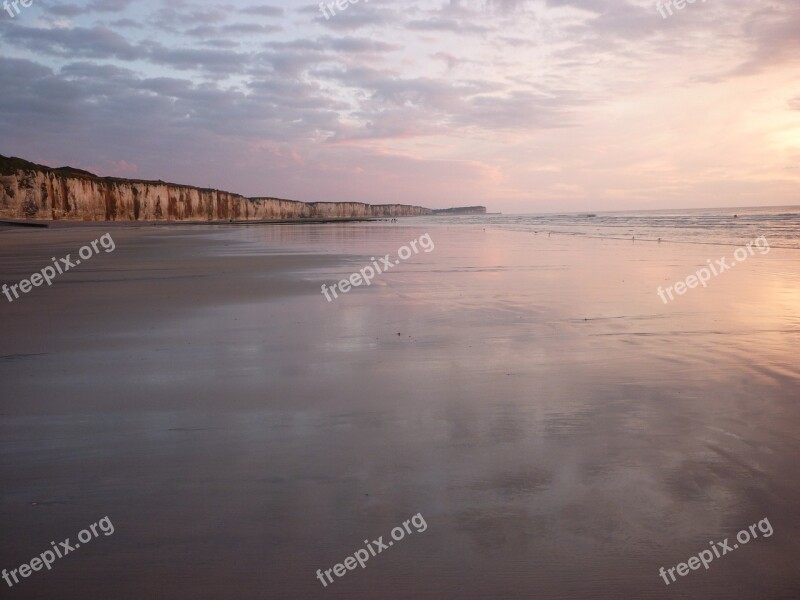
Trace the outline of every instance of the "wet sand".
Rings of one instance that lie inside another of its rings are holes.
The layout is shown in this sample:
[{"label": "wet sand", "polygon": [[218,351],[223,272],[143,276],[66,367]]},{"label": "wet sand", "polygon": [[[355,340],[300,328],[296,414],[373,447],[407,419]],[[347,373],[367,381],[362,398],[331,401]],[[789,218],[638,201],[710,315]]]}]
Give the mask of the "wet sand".
[{"label": "wet sand", "polygon": [[[115,252],[101,254],[10,304],[0,295],[0,449],[2,539],[0,568],[13,569],[108,514],[116,528],[6,591],[20,598],[529,598],[636,598],[771,599],[800,597],[800,476],[796,464],[800,448],[800,252],[776,249],[754,257],[665,306],[655,290],[683,278],[734,248],[540,236],[467,227],[430,227],[364,223],[233,228],[114,228]],[[16,282],[99,236],[97,228],[0,231],[0,282]],[[428,231],[436,244],[433,253],[421,253],[328,304],[319,291]],[[674,566],[766,516],[775,530],[666,587],[657,570]],[[315,573],[330,568],[419,512],[428,525],[324,588]]]}]

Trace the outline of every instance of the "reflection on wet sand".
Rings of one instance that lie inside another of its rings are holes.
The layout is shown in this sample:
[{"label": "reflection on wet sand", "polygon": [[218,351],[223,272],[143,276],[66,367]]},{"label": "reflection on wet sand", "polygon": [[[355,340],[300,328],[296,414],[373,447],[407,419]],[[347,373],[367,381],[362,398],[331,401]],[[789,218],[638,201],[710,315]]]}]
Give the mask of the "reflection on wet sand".
[{"label": "reflection on wet sand", "polygon": [[[98,514],[111,514],[118,532],[99,551],[87,547],[80,561],[24,583],[31,597],[53,597],[68,586],[84,596],[244,597],[413,598],[668,598],[763,598],[796,597],[800,482],[795,474],[800,435],[797,293],[798,252],[778,249],[666,307],[653,292],[664,280],[676,281],[706,262],[707,247],[561,238],[451,227],[430,230],[437,251],[414,257],[368,288],[355,289],[332,304],[319,297],[320,284],[340,280],[370,257],[389,253],[426,231],[412,227],[354,224],[217,230],[119,230],[113,265],[90,265],[67,283],[41,290],[8,309],[7,333],[0,342],[3,401],[3,565],[18,565],[42,544]],[[365,570],[323,589],[314,576],[319,565],[332,565],[369,536],[421,511],[430,527],[423,536],[411,537]],[[776,533],[667,589],[657,572],[717,540],[768,514]],[[3,237],[0,252],[10,276],[28,267],[11,256],[48,257],[54,241],[37,233]],[[68,248],[80,232],[47,232]]]}]

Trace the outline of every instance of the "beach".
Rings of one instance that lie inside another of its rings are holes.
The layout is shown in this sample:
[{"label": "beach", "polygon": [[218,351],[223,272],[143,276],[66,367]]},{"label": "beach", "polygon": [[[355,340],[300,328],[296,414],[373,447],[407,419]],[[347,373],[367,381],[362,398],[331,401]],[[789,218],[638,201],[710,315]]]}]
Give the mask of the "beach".
[{"label": "beach", "polygon": [[[12,569],[107,515],[116,528],[5,591],[23,598],[463,598],[654,598],[755,599],[799,597],[800,477],[795,463],[800,452],[800,250],[776,247],[750,253],[745,261],[665,303],[657,293],[736,250],[731,246],[594,238],[402,220],[398,222],[235,226],[82,227],[0,231],[0,280],[18,282],[109,231],[116,245],[11,302],[0,296],[1,455],[3,541],[0,568]],[[765,518],[775,530],[666,585],[659,572]],[[324,586],[316,575],[418,514],[427,525]],[[426,234],[436,244],[328,302],[320,286],[334,284]]]}]

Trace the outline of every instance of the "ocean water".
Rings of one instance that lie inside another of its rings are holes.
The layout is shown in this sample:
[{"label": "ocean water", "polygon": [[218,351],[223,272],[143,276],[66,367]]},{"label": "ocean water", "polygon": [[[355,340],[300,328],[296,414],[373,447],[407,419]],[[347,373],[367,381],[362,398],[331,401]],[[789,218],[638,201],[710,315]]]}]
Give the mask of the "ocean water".
[{"label": "ocean water", "polygon": [[470,216],[453,216],[419,217],[414,221],[456,224],[467,224],[526,231],[539,234],[564,234],[603,238],[657,240],[686,243],[740,245],[764,235],[772,247],[800,249],[800,206],[772,207],[703,209],[582,213],[528,214],[494,214]]}]

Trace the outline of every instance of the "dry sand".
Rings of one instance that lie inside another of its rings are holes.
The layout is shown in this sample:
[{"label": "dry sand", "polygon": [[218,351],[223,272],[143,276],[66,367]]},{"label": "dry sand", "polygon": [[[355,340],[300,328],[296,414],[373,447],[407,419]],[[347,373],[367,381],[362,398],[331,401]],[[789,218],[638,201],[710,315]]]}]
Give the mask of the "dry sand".
[{"label": "dry sand", "polygon": [[[800,447],[800,252],[772,249],[664,306],[654,292],[733,249],[541,236],[464,227],[428,228],[375,224],[234,227],[114,228],[115,252],[101,254],[11,304],[0,295],[1,568],[12,569],[108,514],[116,533],[93,541],[6,592],[20,598],[345,598],[349,599],[648,598],[756,599],[800,597],[800,475],[796,465]],[[99,236],[97,228],[0,231],[0,282],[16,282]],[[765,517],[774,525],[773,537],[756,540],[667,587],[658,575],[659,566],[670,567]],[[436,250],[416,256],[329,304],[319,290],[428,231]],[[324,589],[315,576],[417,513],[423,514],[429,529],[411,535]]]}]

